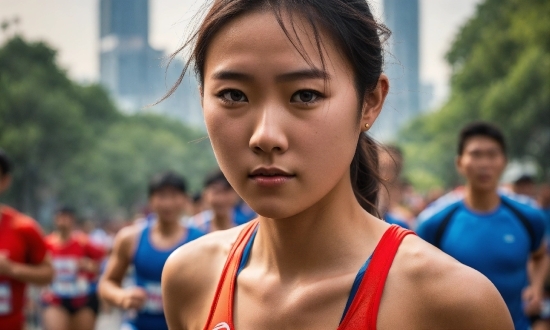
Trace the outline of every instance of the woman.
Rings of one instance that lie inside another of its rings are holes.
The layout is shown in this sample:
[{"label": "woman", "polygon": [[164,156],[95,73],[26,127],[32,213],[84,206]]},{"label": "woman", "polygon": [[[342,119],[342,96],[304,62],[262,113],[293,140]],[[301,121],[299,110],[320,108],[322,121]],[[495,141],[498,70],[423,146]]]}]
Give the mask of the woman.
[{"label": "woman", "polygon": [[202,103],[209,136],[220,167],[233,187],[250,207],[259,214],[259,218],[247,225],[209,235],[177,250],[169,259],[163,271],[163,296],[168,324],[173,329],[513,329],[512,323],[504,303],[493,285],[479,273],[460,264],[408,232],[378,220],[375,206],[378,187],[376,145],[366,134],[380,112],[389,88],[388,78],[382,73],[383,59],[381,41],[389,32],[375,22],[366,1],[327,0],[279,1],[216,0],[196,34],[192,56],[201,84]]}]

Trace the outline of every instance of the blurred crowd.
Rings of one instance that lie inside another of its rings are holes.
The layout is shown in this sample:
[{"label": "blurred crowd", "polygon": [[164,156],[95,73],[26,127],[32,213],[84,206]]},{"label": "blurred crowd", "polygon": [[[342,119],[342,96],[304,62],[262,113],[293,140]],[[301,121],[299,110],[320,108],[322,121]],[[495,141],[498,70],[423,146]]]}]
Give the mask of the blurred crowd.
[{"label": "blurred crowd", "polygon": [[[84,329],[83,323],[90,328],[117,329],[127,323],[129,330],[136,319],[153,324],[162,313],[162,301],[160,295],[160,275],[164,261],[179,246],[210,232],[232,228],[254,219],[256,215],[237,194],[221,171],[215,171],[205,178],[202,191],[195,193],[188,191],[184,177],[176,172],[160,173],[152,178],[148,188],[149,202],[140,213],[125,221],[116,220],[99,223],[89,219],[81,219],[77,210],[67,206],[60,206],[55,213],[53,231],[44,237],[44,246],[40,245],[41,237],[34,237],[30,254],[18,262],[22,264],[26,262],[41,268],[19,271],[29,273],[24,281],[34,285],[27,291],[26,302],[21,302],[29,329],[40,329],[44,324],[49,329]],[[394,145],[380,146],[378,155],[380,168],[379,217],[390,223],[417,231],[422,238],[445,250],[444,233],[453,212],[461,212],[453,209],[440,221],[437,215],[445,212],[472,192],[495,179],[499,181],[497,189],[504,205],[509,198],[520,210],[512,213],[531,212],[519,205],[542,211],[545,223],[542,227],[528,218],[524,224],[535,242],[550,237],[550,184],[525,173],[508,183],[500,183],[500,178],[506,162],[499,168],[499,143],[505,159],[505,148],[493,127],[481,125],[463,132],[464,146],[460,147],[457,159],[457,169],[465,178],[466,184],[449,190],[437,188],[423,194],[418,192],[402,174],[405,158],[399,147]],[[16,294],[14,289],[8,292],[2,281],[18,266],[5,260],[4,247],[0,243],[0,313],[8,313],[18,306],[9,306],[9,299]],[[538,329],[549,329],[550,298],[538,297],[536,309],[527,313]],[[6,206],[1,207],[3,218],[11,218],[33,235],[41,235],[40,230],[33,220]],[[12,165],[7,155],[0,151],[1,177],[0,192],[8,189]],[[546,294],[550,291],[547,270],[540,260],[535,258],[538,244],[533,243],[532,258],[543,272]],[[148,268],[154,269],[153,260],[162,260],[156,275],[148,279],[146,273]],[[49,274],[46,265],[47,251],[51,257],[53,273]],[[437,220],[446,225],[437,224],[437,233],[430,234],[431,223]],[[160,234],[164,230],[171,235],[156,235],[156,229]],[[505,240],[516,240],[515,236],[505,236]],[[140,269],[142,261],[146,264],[145,271]],[[105,284],[98,284],[101,275]],[[182,235],[177,234],[180,229],[187,233]],[[0,234],[8,232],[1,227]],[[451,232],[446,239],[453,239]],[[151,281],[157,284],[149,288]],[[496,145],[497,151],[490,149]],[[126,248],[127,241],[132,243]]]}]

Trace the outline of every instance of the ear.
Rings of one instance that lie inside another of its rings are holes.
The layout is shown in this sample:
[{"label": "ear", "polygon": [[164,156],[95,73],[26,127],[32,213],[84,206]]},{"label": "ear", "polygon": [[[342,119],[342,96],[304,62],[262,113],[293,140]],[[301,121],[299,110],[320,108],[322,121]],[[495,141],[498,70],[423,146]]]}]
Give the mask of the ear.
[{"label": "ear", "polygon": [[360,123],[361,127],[360,126],[361,131],[367,131],[371,127],[372,127],[375,121],[382,110],[385,100],[389,90],[389,79],[385,74],[381,74],[379,78],[376,86],[373,91],[366,94],[363,101],[362,111],[362,115]]}]

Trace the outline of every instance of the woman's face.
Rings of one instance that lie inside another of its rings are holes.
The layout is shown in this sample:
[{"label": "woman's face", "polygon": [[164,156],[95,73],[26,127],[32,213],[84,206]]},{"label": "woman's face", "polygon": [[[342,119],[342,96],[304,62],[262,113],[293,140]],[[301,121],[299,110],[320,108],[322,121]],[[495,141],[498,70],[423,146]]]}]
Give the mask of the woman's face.
[{"label": "woman's face", "polygon": [[[359,105],[354,83],[354,76],[347,62],[327,36],[321,33],[325,63],[324,69],[310,27],[303,25],[295,18],[296,32],[313,66],[304,59],[292,44],[270,12],[253,12],[233,20],[219,31],[210,43],[206,57],[204,71],[203,102],[205,122],[216,157],[222,170],[239,195],[260,215],[271,218],[284,218],[292,216],[328,199],[340,189],[351,189],[349,169],[356,147],[362,123],[358,118]],[[291,32],[290,22],[285,22]]]}]

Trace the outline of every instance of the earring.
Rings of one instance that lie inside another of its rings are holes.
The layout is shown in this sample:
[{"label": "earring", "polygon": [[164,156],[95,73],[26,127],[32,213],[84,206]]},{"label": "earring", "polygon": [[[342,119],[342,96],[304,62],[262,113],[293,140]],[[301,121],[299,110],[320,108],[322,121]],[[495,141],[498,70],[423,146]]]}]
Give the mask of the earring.
[{"label": "earring", "polygon": [[366,122],[365,127],[367,130],[370,128],[370,125],[367,123]]}]

